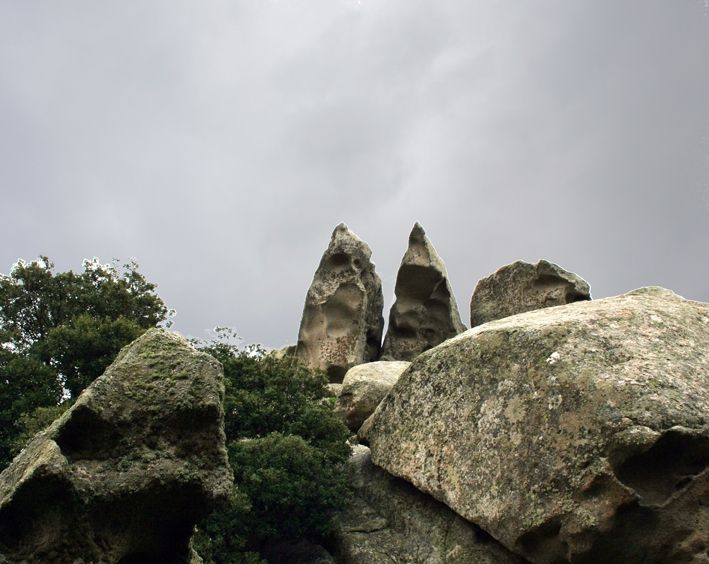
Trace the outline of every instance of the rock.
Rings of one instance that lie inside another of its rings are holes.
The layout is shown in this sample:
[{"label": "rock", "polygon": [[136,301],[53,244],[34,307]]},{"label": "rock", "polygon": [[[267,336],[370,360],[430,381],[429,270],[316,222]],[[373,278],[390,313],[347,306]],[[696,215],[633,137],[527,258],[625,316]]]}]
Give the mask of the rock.
[{"label": "rock", "polygon": [[276,349],[272,349],[267,352],[265,356],[278,360],[282,360],[288,358],[295,357],[296,351],[296,345],[288,345]]},{"label": "rock", "polygon": [[557,265],[544,260],[534,264],[518,261],[500,268],[493,274],[479,281],[472,296],[470,307],[470,321],[472,327],[494,320],[533,310],[587,300],[591,300],[589,284],[577,275],[567,271]]},{"label": "rock", "polygon": [[228,463],[223,426],[223,379],[221,365],[210,356],[196,351],[177,334],[152,329],[121,351],[112,365],[80,395],[75,404],[49,427],[37,435],[0,476],[0,553],[10,562],[74,563],[113,562],[181,562],[198,561],[189,544],[195,523],[229,495],[233,480]]},{"label": "rock", "polygon": [[616,297],[530,312],[481,325],[421,355],[398,381],[363,428],[375,463],[437,498],[513,550],[536,562],[621,562],[626,563],[705,562],[709,539],[709,304],[689,301],[661,288],[645,288]]},{"label": "rock", "polygon": [[456,301],[451,288],[444,263],[429,240],[420,224],[416,223],[413,228],[409,237],[409,246],[402,260],[397,276],[395,290],[396,300],[391,309],[389,324],[382,350],[381,359],[411,361],[421,353],[466,330],[461,320]]},{"label": "rock", "polygon": [[461,518],[443,504],[420,492],[406,482],[394,477],[372,464],[367,447],[357,445],[348,464],[349,480],[354,489],[354,499],[349,507],[335,517],[333,551],[341,564],[387,564],[399,562],[417,564],[505,564],[520,563],[525,561],[512,554],[477,527]]},{"label": "rock", "polygon": [[335,397],[335,398],[339,397],[340,394],[342,390],[342,383],[327,383],[326,388],[329,393],[331,397]]},{"label": "rock", "polygon": [[371,260],[371,249],[342,223],[335,228],[329,245],[322,258],[307,295],[299,332],[296,355],[308,367],[326,370],[331,382],[341,382],[348,369],[358,364],[375,360],[379,357],[383,327],[383,298],[380,279]]},{"label": "rock", "polygon": [[310,542],[304,539],[295,541],[291,541],[271,542],[263,548],[263,555],[268,562],[294,564],[336,564],[332,556],[324,547]]},{"label": "rock", "polygon": [[410,364],[409,362],[391,361],[380,361],[355,366],[348,371],[344,378],[341,391],[338,395],[335,411],[340,414],[347,425],[351,430],[356,432],[364,421],[371,415],[384,397],[396,382],[401,374]]}]

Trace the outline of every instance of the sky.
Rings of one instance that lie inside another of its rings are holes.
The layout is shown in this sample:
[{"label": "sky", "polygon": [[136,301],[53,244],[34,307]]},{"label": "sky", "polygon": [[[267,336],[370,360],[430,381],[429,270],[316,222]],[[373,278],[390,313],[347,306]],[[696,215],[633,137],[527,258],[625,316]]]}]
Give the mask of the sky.
[{"label": "sky", "polygon": [[49,255],[59,270],[80,269],[84,258],[135,260],[169,306],[177,310],[174,328],[193,337],[207,337],[214,326],[232,326],[245,340],[275,347],[295,342],[306,292],[334,227],[342,221],[370,245],[385,294],[385,319],[392,302],[395,278],[413,223],[419,220],[445,262],[464,322],[475,282],[511,261],[549,259],[585,278],[595,299],[650,285],[663,285],[688,298],[709,302],[709,0],[545,0],[513,2],[494,0],[175,0],[77,1],[0,0],[0,272],[7,273],[16,259]]}]

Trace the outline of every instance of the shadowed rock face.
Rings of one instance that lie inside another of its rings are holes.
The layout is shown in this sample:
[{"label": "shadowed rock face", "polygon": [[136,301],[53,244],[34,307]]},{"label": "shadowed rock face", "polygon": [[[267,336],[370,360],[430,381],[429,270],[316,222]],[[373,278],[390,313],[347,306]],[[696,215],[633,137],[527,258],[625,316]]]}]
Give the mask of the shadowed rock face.
[{"label": "shadowed rock face", "polygon": [[630,563],[706,562],[709,535],[709,304],[689,301],[661,288],[645,288],[617,297],[528,312],[478,326],[419,356],[401,377],[360,431],[371,445],[373,462],[440,500],[510,548],[535,562]]},{"label": "shadowed rock face", "polygon": [[443,504],[417,490],[408,483],[391,475],[372,464],[368,448],[357,444],[348,463],[349,481],[354,490],[354,498],[349,506],[336,516],[334,531],[334,551],[342,564],[383,564],[400,563],[423,564],[522,564],[525,560],[511,553],[482,531],[456,514]]},{"label": "shadowed rock face", "polygon": [[561,305],[591,299],[589,285],[577,275],[567,271],[557,265],[541,259],[536,265],[520,261],[502,267],[493,274],[479,281],[472,296],[470,307],[471,328],[493,320],[537,309]]},{"label": "shadowed rock face", "polygon": [[345,224],[339,224],[334,231],[329,245],[322,258],[306,297],[298,338],[296,353],[298,358],[308,366],[325,370],[332,382],[341,382],[348,368],[361,363],[376,360],[379,355],[384,321],[382,316],[383,298],[380,279],[371,260],[371,251],[367,245],[348,229]]},{"label": "shadowed rock face", "polygon": [[122,350],[108,370],[81,394],[75,404],[49,427],[35,437],[0,477],[0,553],[10,562],[74,563],[105,562],[190,562],[189,542],[195,523],[228,495],[232,482],[224,441],[222,401],[224,392],[221,365],[212,357],[195,351],[181,336],[153,329]]},{"label": "shadowed rock face", "polygon": [[447,276],[445,265],[426,235],[422,227],[416,223],[409,237],[409,245],[398,272],[395,290],[396,300],[391,309],[389,325],[383,345],[381,359],[411,361],[422,352],[433,347],[465,330]]}]

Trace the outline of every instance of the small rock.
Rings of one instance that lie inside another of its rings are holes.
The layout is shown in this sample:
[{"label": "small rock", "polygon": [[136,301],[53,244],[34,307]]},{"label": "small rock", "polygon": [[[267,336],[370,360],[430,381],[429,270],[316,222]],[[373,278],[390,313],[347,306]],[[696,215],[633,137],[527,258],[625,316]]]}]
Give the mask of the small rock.
[{"label": "small rock", "polygon": [[541,259],[536,265],[520,261],[502,267],[493,274],[479,281],[472,296],[470,307],[471,328],[493,320],[533,310],[587,300],[591,300],[589,284],[577,275],[567,271],[557,265]]},{"label": "small rock", "polygon": [[379,361],[356,366],[350,369],[345,376],[334,410],[341,415],[349,428],[356,432],[364,421],[370,416],[410,363],[398,361]]}]

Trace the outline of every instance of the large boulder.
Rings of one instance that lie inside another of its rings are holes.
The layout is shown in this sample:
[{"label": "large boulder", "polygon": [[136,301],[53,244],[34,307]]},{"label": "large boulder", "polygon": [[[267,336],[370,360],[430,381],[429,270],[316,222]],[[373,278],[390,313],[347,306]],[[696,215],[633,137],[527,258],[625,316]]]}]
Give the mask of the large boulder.
[{"label": "large boulder", "polygon": [[309,367],[325,370],[332,382],[341,382],[348,369],[357,364],[376,360],[379,355],[384,321],[382,315],[383,297],[380,279],[371,260],[371,249],[342,223],[335,228],[328,247],[323,256],[307,294],[299,332],[296,353],[298,358]]},{"label": "large boulder", "polygon": [[530,312],[481,325],[421,355],[399,380],[361,430],[371,446],[375,463],[442,501],[510,548],[536,562],[622,562],[627,563],[706,562],[709,530],[709,304],[689,301],[661,288],[645,288],[616,297]]},{"label": "large boulder", "polygon": [[542,259],[537,264],[518,261],[502,267],[491,275],[480,280],[476,286],[470,304],[470,322],[472,327],[494,320],[533,310],[592,299],[588,283],[575,274],[567,271],[555,264]]},{"label": "large boulder", "polygon": [[445,265],[423,230],[420,224],[416,223],[411,231],[407,250],[402,260],[397,276],[395,288],[396,299],[391,309],[388,329],[383,343],[381,359],[411,361],[421,353],[466,330],[461,320],[455,298],[449,282]]},{"label": "large boulder", "polygon": [[188,545],[196,522],[229,494],[233,480],[227,458],[223,425],[223,379],[221,365],[212,357],[194,350],[183,337],[157,329],[151,330],[123,349],[107,371],[84,391],[73,406],[44,431],[37,435],[0,476],[0,553],[10,562],[74,563],[107,562],[197,562]]},{"label": "large boulder", "polygon": [[410,364],[409,362],[395,361],[380,361],[355,366],[348,371],[344,378],[341,389],[337,395],[335,410],[340,415],[351,430],[356,432],[364,421],[371,415],[384,397],[396,382],[401,374]]},{"label": "large boulder", "polygon": [[333,550],[341,564],[383,564],[400,563],[423,564],[517,564],[525,561],[512,554],[488,535],[456,514],[443,504],[417,490],[406,482],[391,475],[372,464],[368,448],[357,444],[348,463],[348,477],[354,492],[352,503],[335,517]]}]

